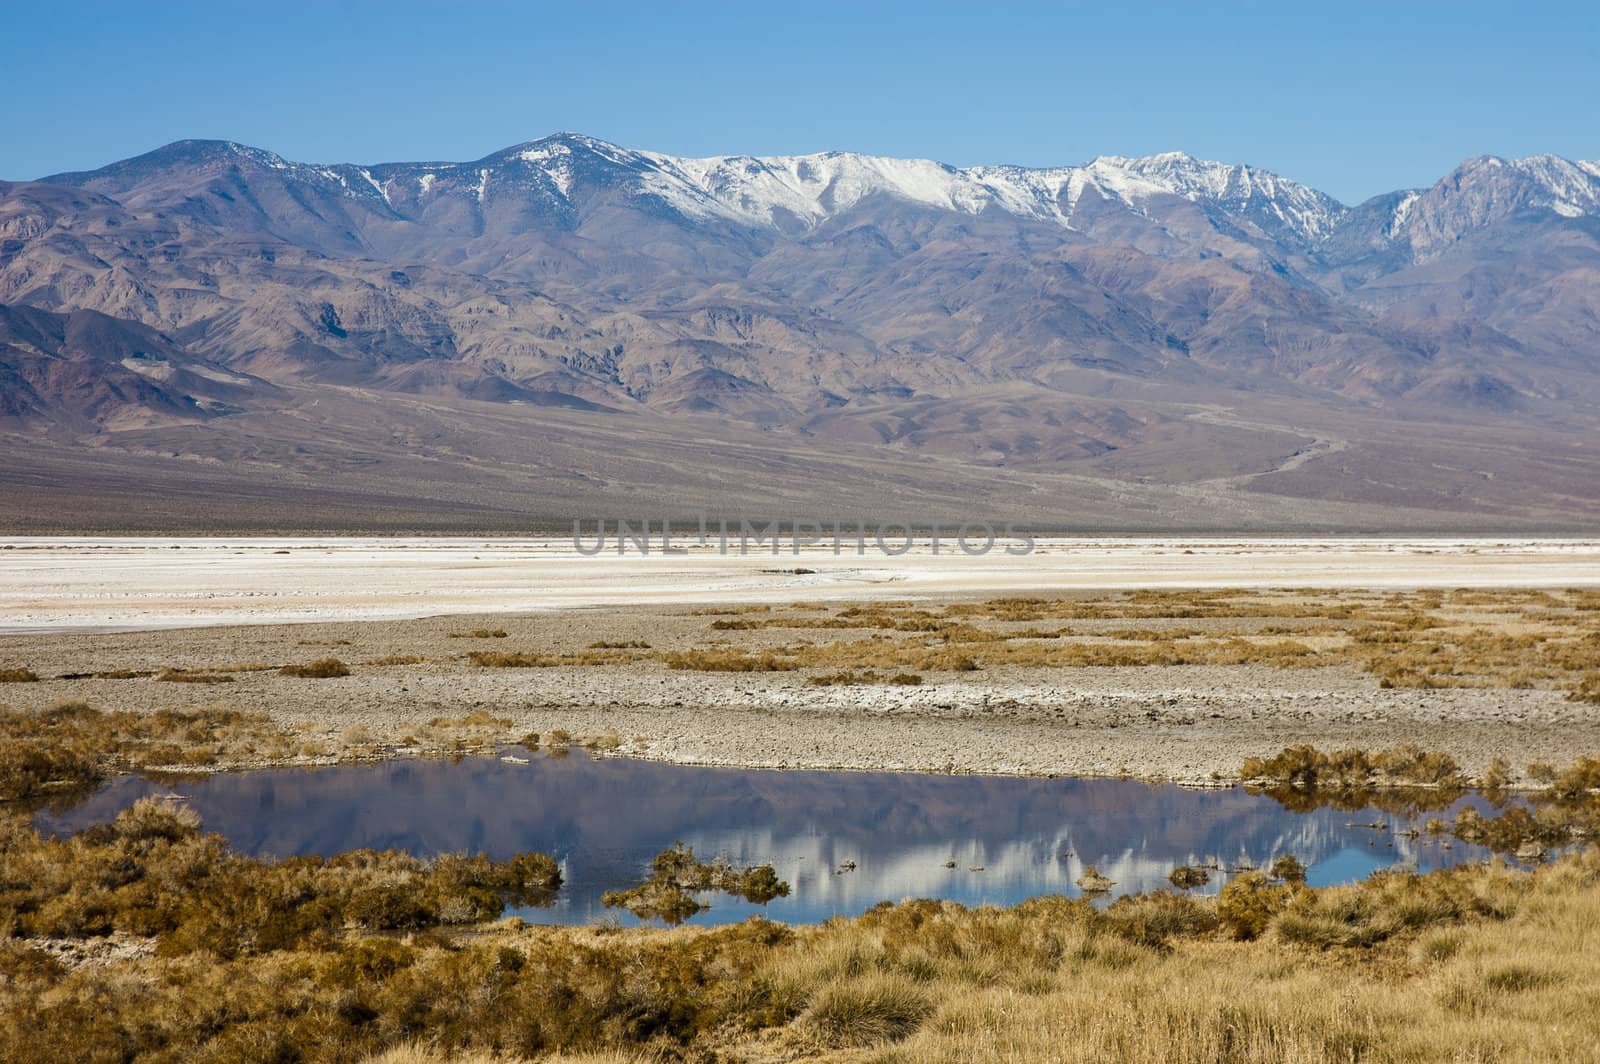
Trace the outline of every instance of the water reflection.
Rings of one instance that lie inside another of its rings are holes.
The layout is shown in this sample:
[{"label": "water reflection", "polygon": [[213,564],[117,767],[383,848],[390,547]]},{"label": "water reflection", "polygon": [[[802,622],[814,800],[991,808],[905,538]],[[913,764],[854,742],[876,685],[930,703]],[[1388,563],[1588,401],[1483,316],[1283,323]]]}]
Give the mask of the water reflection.
[{"label": "water reflection", "polygon": [[[109,819],[140,796],[178,791],[188,796],[205,824],[247,854],[330,854],[358,847],[395,848],[422,855],[454,851],[486,852],[499,859],[524,851],[548,852],[561,860],[566,880],[556,907],[524,913],[531,921],[572,923],[633,918],[601,906],[601,893],[638,883],[651,857],[676,841],[688,842],[703,859],[722,855],[738,865],[772,863],[792,894],[762,907],[718,895],[692,923],[727,922],[758,912],[796,923],[861,912],[879,901],[931,896],[972,904],[1012,904],[1041,893],[1080,894],[1074,881],[1092,864],[1117,883],[1111,895],[1159,889],[1176,864],[1263,865],[1288,851],[1306,861],[1313,886],[1352,880],[1399,861],[1425,869],[1486,857],[1489,851],[1445,838],[1397,836],[1413,819],[1375,809],[1288,811],[1270,798],[1239,789],[1199,790],[1130,781],[703,768],[573,755],[563,759],[534,757],[530,763],[411,761],[314,769],[227,773],[176,785],[128,777],[115,778],[81,804],[38,814],[41,828],[67,832]],[[1486,805],[1469,796],[1441,815],[1449,819],[1462,804]],[[1205,890],[1218,890],[1227,877],[1218,875]]]}]

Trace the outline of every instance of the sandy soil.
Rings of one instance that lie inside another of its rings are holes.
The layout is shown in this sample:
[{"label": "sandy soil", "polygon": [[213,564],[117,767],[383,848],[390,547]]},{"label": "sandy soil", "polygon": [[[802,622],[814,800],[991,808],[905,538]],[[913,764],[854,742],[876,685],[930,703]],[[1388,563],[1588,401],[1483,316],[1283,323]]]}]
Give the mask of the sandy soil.
[{"label": "sandy soil", "polygon": [[[1600,708],[1567,701],[1557,690],[1379,689],[1375,678],[1349,666],[1288,670],[1267,665],[1043,669],[1011,667],[928,675],[923,686],[807,686],[805,674],[676,672],[658,662],[549,668],[477,668],[462,659],[471,649],[579,652],[597,640],[643,640],[660,649],[706,644],[709,619],[688,607],[650,602],[627,609],[570,609],[410,620],[211,627],[182,630],[0,636],[0,666],[27,666],[44,677],[115,669],[212,668],[255,662],[288,663],[335,655],[355,667],[349,678],[304,681],[265,671],[236,673],[234,682],[216,686],[127,680],[56,679],[0,686],[0,704],[31,708],[76,698],[107,708],[148,710],[222,703],[262,711],[313,736],[336,737],[356,724],[391,742],[429,719],[485,709],[512,720],[505,737],[562,728],[578,735],[616,732],[626,754],[691,763],[1040,774],[1119,774],[1200,782],[1235,772],[1243,758],[1298,742],[1378,748],[1406,741],[1450,752],[1474,773],[1501,755],[1520,767],[1534,760],[1565,763],[1577,754],[1600,752]],[[361,665],[391,655],[420,655],[437,661],[403,666]],[[507,630],[504,639],[451,637],[486,625]],[[789,633],[736,633],[752,640],[795,637]]]},{"label": "sandy soil", "polygon": [[570,539],[408,539],[402,538],[218,539],[0,537],[0,633],[189,627],[203,625],[415,618],[449,614],[677,604],[925,598],[1080,589],[1218,587],[1498,587],[1600,585],[1600,541],[1456,539],[1040,539],[1029,556],[1008,556],[1001,547],[979,558],[962,555],[947,541],[936,557],[925,540],[903,556],[834,554],[830,547],[737,556],[676,539],[690,554],[581,557]]}]

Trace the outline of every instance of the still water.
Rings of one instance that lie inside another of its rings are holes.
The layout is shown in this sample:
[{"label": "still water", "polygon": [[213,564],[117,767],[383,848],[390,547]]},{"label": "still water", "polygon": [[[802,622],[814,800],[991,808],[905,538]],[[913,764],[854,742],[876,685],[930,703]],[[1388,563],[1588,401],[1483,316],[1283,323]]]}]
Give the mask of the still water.
[{"label": "still water", "polygon": [[[1372,810],[1288,812],[1270,798],[1235,789],[1201,789],[1109,779],[975,777],[903,773],[750,770],[669,765],[619,758],[593,759],[577,751],[563,758],[534,755],[526,765],[486,758],[224,773],[175,785],[131,777],[116,777],[80,805],[38,815],[40,828],[65,833],[108,820],[142,795],[182,793],[210,831],[222,833],[238,851],[254,855],[330,854],[354,848],[399,849],[425,856],[448,852],[485,852],[498,859],[529,850],[550,853],[562,863],[564,883],[554,907],[518,911],[533,922],[638,921],[601,903],[603,891],[636,885],[654,854],[681,840],[705,860],[720,855],[739,865],[771,863],[793,892],[762,907],[718,894],[692,923],[734,922],[756,912],[794,923],[816,922],[914,896],[1008,905],[1042,893],[1081,894],[1074,882],[1090,864],[1116,882],[1112,895],[1159,889],[1177,864],[1264,865],[1278,854],[1293,853],[1308,865],[1312,886],[1352,881],[1388,865],[1405,862],[1422,870],[1488,857],[1488,851],[1448,839],[1396,834],[1421,820]],[[1214,873],[1207,891],[1219,890],[1227,876]],[[1450,819],[1470,797],[1435,815]]]}]

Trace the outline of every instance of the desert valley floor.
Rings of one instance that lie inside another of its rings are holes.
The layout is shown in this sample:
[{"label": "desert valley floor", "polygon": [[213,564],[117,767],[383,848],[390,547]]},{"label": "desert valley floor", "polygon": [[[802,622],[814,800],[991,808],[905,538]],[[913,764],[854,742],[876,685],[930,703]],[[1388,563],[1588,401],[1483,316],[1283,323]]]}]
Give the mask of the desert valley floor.
[{"label": "desert valley floor", "polygon": [[[1407,742],[1452,754],[1474,775],[1499,756],[1517,767],[1600,748],[1600,720],[1587,687],[1600,634],[1600,543],[1581,540],[1043,540],[1029,556],[912,553],[837,557],[826,547],[785,554],[579,557],[569,539],[17,539],[0,545],[0,666],[39,678],[0,687],[0,704],[33,709],[69,700],[129,711],[224,705],[265,712],[304,738],[299,748],[272,751],[276,762],[388,756],[559,733],[612,753],[689,763],[1032,774],[1129,775],[1199,783],[1235,775],[1242,760],[1301,742],[1377,749]],[[282,671],[329,658],[346,674],[310,679]]]}]

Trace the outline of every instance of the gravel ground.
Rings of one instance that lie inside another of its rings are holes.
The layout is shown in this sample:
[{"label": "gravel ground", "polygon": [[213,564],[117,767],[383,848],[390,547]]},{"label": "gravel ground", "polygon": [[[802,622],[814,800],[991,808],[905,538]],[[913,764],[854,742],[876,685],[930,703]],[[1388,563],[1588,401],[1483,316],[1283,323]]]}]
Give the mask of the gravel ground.
[{"label": "gravel ground", "polygon": [[[1535,759],[1563,763],[1579,754],[1600,752],[1600,710],[1543,690],[1379,689],[1374,678],[1349,665],[1289,670],[1265,665],[1047,669],[1004,667],[966,673],[927,673],[922,686],[806,686],[806,673],[677,673],[656,662],[555,668],[477,668],[462,659],[470,649],[576,651],[596,641],[646,641],[659,650],[707,642],[709,619],[681,606],[645,606],[629,610],[592,609],[321,624],[233,626],[104,634],[0,636],[0,667],[29,667],[46,680],[0,686],[0,704],[22,708],[78,699],[103,708],[138,710],[223,704],[264,712],[311,735],[337,736],[359,724],[378,740],[395,740],[428,719],[485,709],[512,721],[506,738],[563,728],[578,736],[616,732],[625,754],[686,763],[1023,774],[1128,775],[1200,783],[1236,771],[1242,759],[1298,742],[1378,748],[1408,741],[1453,754],[1472,773],[1502,755],[1519,768]],[[335,679],[295,679],[273,671],[238,672],[227,685],[55,678],[66,673],[301,662],[332,655],[352,664],[353,675]],[[404,667],[360,664],[393,654],[438,659]],[[505,629],[505,639],[451,637],[481,627]],[[797,637],[787,632],[747,634],[746,646]]]}]

